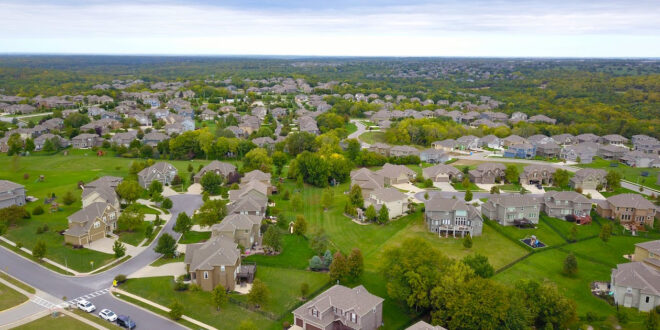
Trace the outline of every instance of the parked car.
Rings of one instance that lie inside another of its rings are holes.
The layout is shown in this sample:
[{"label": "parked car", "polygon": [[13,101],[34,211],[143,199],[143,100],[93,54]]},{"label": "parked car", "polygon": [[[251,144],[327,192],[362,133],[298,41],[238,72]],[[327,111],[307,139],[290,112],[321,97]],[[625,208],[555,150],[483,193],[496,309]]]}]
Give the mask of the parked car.
[{"label": "parked car", "polygon": [[115,313],[108,309],[103,309],[99,314],[99,316],[103,319],[107,321],[113,322],[117,320],[117,316]]},{"label": "parked car", "polygon": [[90,313],[96,310],[96,307],[90,302],[86,300],[81,300],[77,302],[77,306],[79,309],[84,311]]},{"label": "parked car", "polygon": [[131,330],[129,329],[133,329],[136,327],[136,323],[132,320],[131,320],[129,316],[123,315],[118,316],[118,317],[116,321],[119,326]]},{"label": "parked car", "polygon": [[536,184],[536,188],[540,190],[544,189],[543,188],[541,184]]}]

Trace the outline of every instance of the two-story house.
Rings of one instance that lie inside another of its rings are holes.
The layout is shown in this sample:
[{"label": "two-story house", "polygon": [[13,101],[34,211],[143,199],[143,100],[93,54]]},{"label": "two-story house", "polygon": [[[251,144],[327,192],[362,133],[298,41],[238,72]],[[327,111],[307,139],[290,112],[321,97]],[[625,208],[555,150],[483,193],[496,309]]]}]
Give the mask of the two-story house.
[{"label": "two-story house", "polygon": [[111,233],[117,228],[117,220],[119,216],[119,210],[111,204],[102,202],[95,202],[81,209],[68,217],[68,229],[63,232],[66,243],[76,246],[82,246],[102,238]]},{"label": "two-story house", "polygon": [[407,213],[409,204],[407,195],[395,188],[379,188],[371,191],[368,197],[364,201],[364,206],[367,207],[373,205],[376,210],[379,210],[383,207],[387,207],[389,218],[392,219]]},{"label": "two-story house", "polygon": [[194,183],[200,183],[201,179],[207,172],[211,172],[221,176],[225,178],[232,173],[236,172],[236,167],[232,164],[215,160],[205,166],[198,172],[194,176]]},{"label": "two-story house", "polygon": [[387,185],[401,184],[410,183],[416,177],[416,173],[412,170],[404,165],[395,165],[386,163],[381,169],[375,172],[384,178],[384,183]]},{"label": "two-story house", "polygon": [[641,311],[648,312],[660,305],[660,270],[646,263],[635,261],[630,263],[618,264],[616,269],[612,269],[610,287],[616,304],[625,307],[632,308],[636,308]]},{"label": "two-story house", "polygon": [[382,318],[382,311],[383,299],[370,293],[361,285],[351,289],[347,287],[337,284],[301,306],[293,311],[294,319],[294,325],[300,329],[313,330],[334,330],[338,329],[347,330],[374,330],[378,329],[383,325]]},{"label": "two-story house", "polygon": [[186,249],[184,261],[187,271],[190,275],[191,281],[195,283],[205,291],[212,291],[216,286],[221,285],[228,290],[234,290],[238,280],[238,275],[241,270],[241,253],[237,243],[230,238],[221,236],[216,236],[203,243],[191,244],[186,245]]},{"label": "two-story house", "polygon": [[654,241],[643,242],[635,244],[635,250],[632,259],[634,261],[644,262],[660,271],[660,240],[656,240]]},{"label": "two-story house", "polygon": [[471,236],[480,236],[482,232],[483,221],[478,211],[475,207],[457,199],[443,198],[439,196],[435,196],[425,203],[425,220],[428,230],[441,236],[446,235],[451,235],[455,237],[462,237],[468,234]]},{"label": "two-story house", "polygon": [[607,177],[607,171],[600,169],[595,169],[586,168],[578,170],[574,175],[574,176],[569,179],[569,186],[574,189],[589,189],[606,188],[607,184],[606,175]]},{"label": "two-story house", "polygon": [[569,215],[582,216],[586,216],[590,214],[592,202],[583,195],[573,191],[549,191],[544,194],[543,198],[542,209],[548,216],[561,219],[565,219],[565,217]]},{"label": "two-story house", "polygon": [[504,173],[506,168],[503,164],[499,163],[482,163],[477,166],[477,168],[468,171],[470,181],[474,183],[483,184],[493,184],[497,181],[501,180],[504,176]]},{"label": "two-story house", "polygon": [[366,168],[361,168],[356,170],[351,171],[350,176],[351,180],[350,184],[352,188],[355,184],[360,187],[364,198],[369,196],[371,192],[377,189],[384,187],[385,185],[383,176]]},{"label": "two-story house", "polygon": [[482,215],[492,220],[496,221],[501,225],[507,226],[514,225],[538,224],[540,209],[541,208],[539,200],[529,195],[501,195],[492,197],[485,203],[481,207],[482,211]]},{"label": "two-story house", "polygon": [[172,165],[166,162],[159,162],[144,169],[138,173],[138,181],[140,185],[144,188],[148,188],[152,181],[158,181],[165,185],[171,184],[174,178],[178,174],[178,170]]},{"label": "two-story house", "polygon": [[648,226],[653,226],[656,209],[654,205],[649,200],[638,194],[629,193],[612,196],[603,201],[598,201],[596,211],[602,217],[618,220],[622,225],[626,225],[631,227]]},{"label": "two-story house", "polygon": [[450,165],[438,164],[430,167],[427,167],[422,170],[424,179],[430,179],[434,182],[450,182],[456,180],[462,180],[463,176],[463,173],[454,167]]},{"label": "two-story house", "polygon": [[0,180],[0,208],[5,208],[13,205],[22,206],[26,204],[26,191],[24,186],[7,180]]},{"label": "two-story house", "polygon": [[239,245],[245,248],[250,248],[261,243],[261,236],[260,227],[263,217],[256,215],[234,214],[230,214],[223,219],[220,223],[211,226],[212,237],[221,236],[229,238]]},{"label": "two-story house", "polygon": [[537,165],[535,164],[524,167],[523,171],[524,172],[520,174],[519,179],[520,184],[541,184],[548,185],[552,184],[553,180],[553,175],[556,171],[555,167],[547,165]]}]

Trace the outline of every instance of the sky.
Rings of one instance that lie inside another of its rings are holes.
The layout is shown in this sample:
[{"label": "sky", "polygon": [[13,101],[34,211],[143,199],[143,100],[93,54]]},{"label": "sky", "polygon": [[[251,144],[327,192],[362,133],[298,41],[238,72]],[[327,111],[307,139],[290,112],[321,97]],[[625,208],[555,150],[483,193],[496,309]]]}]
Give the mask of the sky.
[{"label": "sky", "polygon": [[328,56],[457,56],[480,57],[660,57],[660,0],[553,0],[537,1],[501,0],[492,1],[474,0],[429,1],[425,0],[281,0],[277,1],[247,0],[212,1],[208,0],[132,0],[103,1],[99,0],[0,0],[0,53],[126,54],[199,55],[297,55]]}]

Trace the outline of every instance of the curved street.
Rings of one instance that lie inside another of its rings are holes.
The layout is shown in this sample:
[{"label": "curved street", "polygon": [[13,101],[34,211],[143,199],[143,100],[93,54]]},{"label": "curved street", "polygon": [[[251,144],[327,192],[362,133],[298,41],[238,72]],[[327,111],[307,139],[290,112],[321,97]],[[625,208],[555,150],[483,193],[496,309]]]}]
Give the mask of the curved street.
[{"label": "curved street", "polygon": [[[58,274],[12,252],[4,247],[0,247],[0,268],[7,273],[19,279],[37,289],[60,299],[66,297],[67,301],[101,290],[111,287],[114,276],[121,274],[128,275],[150,264],[161,256],[152,250],[162,233],[168,233],[178,240],[180,235],[172,230],[178,214],[184,212],[190,215],[202,205],[202,198],[198,195],[183,194],[170,197],[174,205],[170,211],[172,215],[171,219],[166,223],[158,235],[144,251],[121,264],[98,274],[77,277]],[[104,308],[108,308],[119,314],[129,315],[139,326],[147,325],[151,329],[182,329],[183,327],[173,321],[135,307],[108,294],[102,294],[88,300],[97,307],[97,311]],[[63,301],[50,301],[56,305]]]}]

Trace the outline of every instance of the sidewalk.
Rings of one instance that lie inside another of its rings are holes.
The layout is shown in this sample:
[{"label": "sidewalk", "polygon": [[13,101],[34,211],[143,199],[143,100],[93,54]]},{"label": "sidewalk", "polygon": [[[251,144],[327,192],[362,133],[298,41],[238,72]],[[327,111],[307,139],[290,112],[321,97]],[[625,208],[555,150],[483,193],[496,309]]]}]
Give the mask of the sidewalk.
[{"label": "sidewalk", "polygon": [[[64,270],[73,274],[74,276],[85,275],[85,273],[81,273],[66,267],[65,266],[51,260],[47,258],[43,258],[42,261],[43,261],[63,270]],[[7,239],[4,237],[0,236],[0,240],[1,240],[14,247],[16,246],[16,243]],[[32,255],[32,251],[24,247],[20,249],[22,251],[31,255]],[[19,256],[25,258],[25,257],[19,254]]]},{"label": "sidewalk", "polygon": [[[154,302],[133,294],[117,288],[113,288],[113,297],[115,292],[117,293],[139,301],[166,312],[170,312],[170,309]],[[217,328],[211,326],[191,318],[187,316],[183,315],[182,318],[183,319],[206,329],[217,330]]]}]

